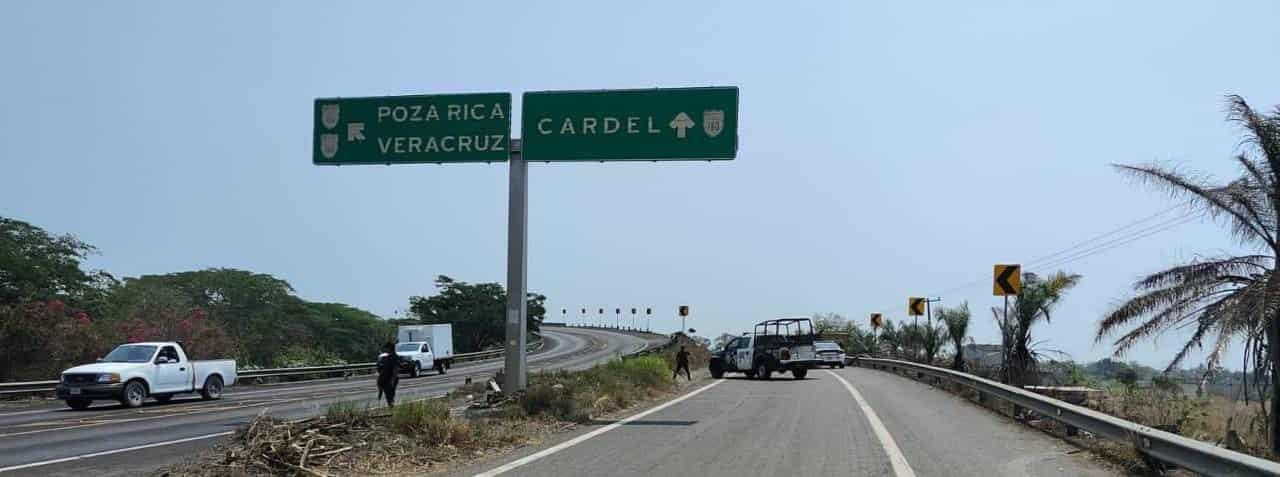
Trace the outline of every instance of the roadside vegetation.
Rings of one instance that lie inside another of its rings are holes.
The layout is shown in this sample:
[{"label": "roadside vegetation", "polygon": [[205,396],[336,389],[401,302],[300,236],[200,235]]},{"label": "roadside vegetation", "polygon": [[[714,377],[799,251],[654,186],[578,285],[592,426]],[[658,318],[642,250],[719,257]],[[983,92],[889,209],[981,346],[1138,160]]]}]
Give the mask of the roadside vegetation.
[{"label": "roadside vegetation", "polygon": [[[447,397],[401,403],[392,408],[370,408],[362,404],[340,403],[331,405],[323,416],[295,421],[284,421],[260,415],[212,455],[161,471],[160,475],[334,475],[415,474],[441,472],[485,456],[500,453],[535,441],[543,436],[594,420],[605,418],[643,402],[667,396],[679,388],[671,376],[673,357],[664,353],[616,360],[579,371],[560,371],[532,374],[527,392],[510,398],[492,400],[485,396],[485,383],[479,382],[457,389]],[[680,340],[696,358],[706,359],[710,352],[687,338]]]},{"label": "roadside vegetation", "polygon": [[1108,314],[1098,326],[1097,339],[1101,341],[1115,335],[1115,355],[1120,356],[1137,343],[1155,338],[1173,329],[1192,329],[1192,334],[1170,361],[1168,369],[1177,368],[1192,352],[1208,345],[1207,377],[1220,370],[1223,353],[1233,343],[1245,345],[1246,367],[1255,375],[1259,410],[1266,420],[1272,457],[1280,454],[1280,400],[1273,399],[1280,390],[1280,297],[1280,281],[1273,272],[1280,249],[1280,150],[1280,107],[1267,114],[1254,110],[1239,96],[1228,97],[1229,120],[1243,127],[1241,150],[1233,159],[1242,175],[1222,184],[1162,165],[1117,165],[1118,170],[1166,192],[1224,226],[1229,234],[1247,251],[1241,254],[1204,257],[1147,276],[1134,283],[1135,295]]},{"label": "roadside vegetation", "polygon": [[[69,366],[93,361],[119,343],[155,340],[182,340],[194,359],[234,357],[243,369],[372,362],[381,344],[394,339],[397,324],[452,322],[458,335],[458,353],[494,346],[502,342],[505,292],[498,284],[470,284],[442,276],[437,279],[438,296],[410,298],[410,316],[399,320],[385,320],[370,312],[340,303],[311,302],[297,296],[289,282],[271,275],[227,268],[219,268],[120,278],[100,270],[87,270],[83,262],[98,250],[73,235],[58,235],[23,221],[0,217],[0,382],[50,379]],[[544,312],[541,295],[531,294],[529,327],[536,332]]]}]

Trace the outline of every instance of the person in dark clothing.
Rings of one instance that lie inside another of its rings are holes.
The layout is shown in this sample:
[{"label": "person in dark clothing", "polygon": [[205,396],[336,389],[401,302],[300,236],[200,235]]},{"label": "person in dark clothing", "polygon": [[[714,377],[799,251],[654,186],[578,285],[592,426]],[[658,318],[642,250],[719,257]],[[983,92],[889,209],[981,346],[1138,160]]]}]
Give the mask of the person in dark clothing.
[{"label": "person in dark clothing", "polygon": [[684,346],[681,346],[679,351],[676,355],[676,368],[673,374],[673,379],[677,379],[681,370],[683,370],[688,380],[692,380],[689,368],[689,355]]},{"label": "person in dark clothing", "polygon": [[385,397],[387,403],[389,407],[394,406],[395,397],[398,380],[399,358],[395,351],[395,347],[393,343],[386,343],[383,347],[383,354],[380,355],[377,361],[377,365],[378,377],[377,382],[380,397]]}]

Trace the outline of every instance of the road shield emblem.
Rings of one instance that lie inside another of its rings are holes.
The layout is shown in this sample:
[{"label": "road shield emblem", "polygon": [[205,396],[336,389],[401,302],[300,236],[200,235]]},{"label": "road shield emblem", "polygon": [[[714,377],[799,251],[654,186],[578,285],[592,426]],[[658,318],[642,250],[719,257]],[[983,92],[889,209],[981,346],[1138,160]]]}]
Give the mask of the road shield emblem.
[{"label": "road shield emblem", "polygon": [[703,121],[702,123],[703,129],[707,136],[713,138],[718,136],[724,129],[724,110],[705,110],[703,116]]},{"label": "road shield emblem", "polygon": [[338,150],[339,140],[339,135],[335,134],[321,134],[321,154],[327,159],[332,159],[336,154]]},{"label": "road shield emblem", "polygon": [[326,104],[322,106],[322,124],[328,129],[333,129],[338,124],[340,111],[338,104]]}]

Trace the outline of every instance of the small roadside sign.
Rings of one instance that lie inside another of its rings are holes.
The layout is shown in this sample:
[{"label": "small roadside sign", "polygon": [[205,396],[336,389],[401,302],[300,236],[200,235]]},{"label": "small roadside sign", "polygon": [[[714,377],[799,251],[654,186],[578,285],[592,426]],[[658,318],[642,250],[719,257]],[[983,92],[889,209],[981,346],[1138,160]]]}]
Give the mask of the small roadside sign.
[{"label": "small roadside sign", "polygon": [[683,317],[687,317],[689,314],[689,306],[687,305],[680,305],[678,309],[679,316]]},{"label": "small roadside sign", "polygon": [[994,266],[993,293],[994,296],[1015,296],[1020,294],[1021,288],[1020,277],[1021,279],[1020,264],[998,264]]},{"label": "small roadside sign", "polygon": [[877,329],[883,327],[882,317],[882,313],[870,313],[870,322],[872,327]]},{"label": "small roadside sign", "polygon": [[911,316],[923,316],[925,313],[925,298],[921,297],[910,297],[908,301],[908,314]]}]

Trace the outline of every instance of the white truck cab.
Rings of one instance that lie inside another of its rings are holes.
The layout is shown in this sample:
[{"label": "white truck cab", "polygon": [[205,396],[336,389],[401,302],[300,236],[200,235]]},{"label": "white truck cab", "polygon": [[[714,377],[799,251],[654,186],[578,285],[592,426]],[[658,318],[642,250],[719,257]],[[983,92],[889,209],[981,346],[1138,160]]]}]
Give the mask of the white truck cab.
[{"label": "white truck cab", "polygon": [[93,400],[116,400],[126,407],[140,407],[148,396],[160,402],[167,402],[176,394],[199,392],[205,400],[220,399],[224,388],[235,383],[237,377],[235,360],[189,360],[180,342],[140,342],[120,345],[95,363],[73,367],[62,372],[56,391],[58,398],[64,400],[71,409],[81,410],[89,407]]},{"label": "white truck cab", "polygon": [[754,331],[729,341],[722,349],[713,353],[709,365],[712,376],[717,379],[722,378],[725,372],[743,372],[748,378],[769,379],[773,372],[790,372],[795,379],[803,379],[810,368],[817,367],[821,362],[815,351],[814,344],[817,338],[809,318],[784,318],[757,323]]},{"label": "white truck cab", "polygon": [[407,370],[411,377],[416,377],[425,370],[436,368],[440,375],[446,372],[443,366],[443,362],[437,363],[435,359],[429,342],[401,342],[396,345],[396,353],[399,357],[401,361],[401,371]]}]

